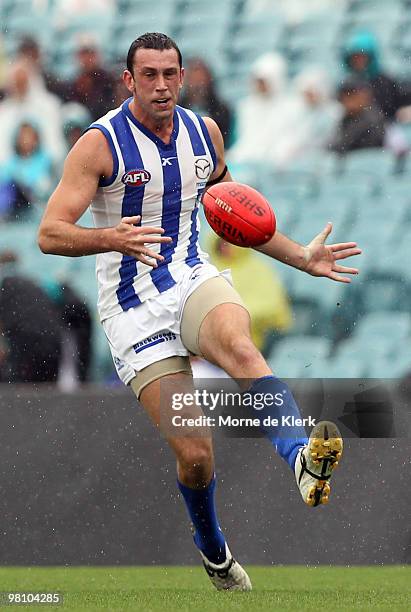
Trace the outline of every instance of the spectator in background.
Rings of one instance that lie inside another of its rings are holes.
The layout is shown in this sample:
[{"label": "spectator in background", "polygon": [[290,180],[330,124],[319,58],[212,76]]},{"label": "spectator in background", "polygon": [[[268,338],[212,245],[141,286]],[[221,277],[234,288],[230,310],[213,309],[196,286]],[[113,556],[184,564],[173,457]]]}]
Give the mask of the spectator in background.
[{"label": "spectator in background", "polygon": [[86,107],[80,104],[73,102],[63,105],[62,109],[63,123],[63,129],[67,145],[67,152],[71,149],[83,133],[86,128],[91,124],[92,120],[91,116]]},{"label": "spectator in background", "polygon": [[286,62],[281,55],[273,53],[267,53],[256,60],[251,70],[251,90],[248,96],[241,101],[237,109],[237,132],[241,135],[239,139],[229,151],[229,161],[239,163],[246,163],[250,161],[270,163],[275,166],[282,164],[289,137],[293,130],[296,113],[295,106],[289,95],[286,77]]},{"label": "spectator in background", "polygon": [[24,36],[21,40],[17,48],[16,61],[25,64],[29,70],[30,78],[30,85],[31,93],[38,91],[43,92],[46,88],[46,77],[42,62],[42,58],[40,46],[36,40],[30,36]]},{"label": "spectator in background", "polygon": [[17,267],[18,258],[16,254],[11,252],[2,252],[0,256],[0,332],[6,344],[6,348],[3,352],[2,370],[0,375],[2,382],[17,383],[56,382],[58,373],[61,345],[61,326],[57,309],[44,291],[29,278],[19,275]]},{"label": "spectator in background", "polygon": [[292,120],[287,138],[283,141],[282,160],[282,166],[313,152],[326,148],[341,116],[341,107],[331,96],[332,90],[330,80],[327,74],[322,68],[313,66],[302,71],[295,79],[293,83],[294,94],[290,98],[288,109],[288,115]]},{"label": "spectator in background", "polygon": [[20,219],[26,215],[30,208],[29,196],[23,192],[18,183],[6,182],[0,179],[0,221],[15,221]]},{"label": "spectator in background", "polygon": [[36,39],[31,36],[24,36],[20,42],[17,49],[17,60],[25,63],[28,68],[30,75],[30,84],[31,92],[40,95],[47,91],[52,93],[62,100],[66,99],[68,94],[66,83],[46,70],[43,64],[41,49],[39,44]]},{"label": "spectator in background", "polygon": [[1,143],[0,154],[0,163],[10,158],[14,151],[16,126],[24,122],[30,122],[37,126],[41,141],[54,162],[58,163],[62,158],[65,152],[62,134],[61,115],[61,104],[57,97],[44,90],[37,88],[32,88],[30,78],[30,67],[25,61],[18,61],[11,67],[7,81],[7,96],[0,104],[0,139]]},{"label": "spectator in background", "polygon": [[99,118],[112,108],[115,92],[115,80],[114,76],[103,68],[101,55],[97,47],[96,41],[89,35],[82,35],[80,39],[77,51],[77,59],[79,67],[79,71],[72,82],[68,85],[69,93],[69,100],[83,104],[89,109],[93,120]]},{"label": "spectator in background", "polygon": [[255,16],[267,17],[267,15],[278,14],[283,16],[287,23],[294,25],[303,21],[304,19],[309,18],[314,14],[323,12],[344,6],[347,0],[308,0],[280,0],[245,0],[247,14]]},{"label": "spectator in background", "polygon": [[49,278],[43,287],[56,307],[61,327],[61,360],[59,364],[59,377],[58,382],[60,387],[66,390],[71,390],[77,387],[79,383],[83,383],[88,380],[91,358],[92,330],[92,320],[89,308],[85,302],[67,282],[59,282]]},{"label": "spectator in background", "polygon": [[212,263],[220,270],[230,268],[234,285],[244,302],[251,316],[251,332],[253,341],[258,348],[263,351],[270,334],[274,333],[285,333],[292,325],[292,310],[286,292],[274,269],[256,253],[251,249],[246,249],[234,246],[226,242],[214,234],[210,234],[209,251]]},{"label": "spectator in background", "polygon": [[349,79],[342,84],[338,93],[338,97],[343,109],[343,115],[338,125],[335,133],[330,143],[331,150],[344,154],[357,149],[377,147],[382,147],[384,143],[385,131],[385,119],[383,113],[375,104],[373,93],[368,83],[357,79]]},{"label": "spectator in background", "polygon": [[215,83],[212,73],[208,65],[201,58],[191,58],[185,65],[184,89],[180,101],[181,106],[186,107],[202,115],[208,116],[215,120],[221,131],[224,139],[225,147],[228,148],[233,140],[232,114],[230,108],[220,98],[216,90]]},{"label": "spectator in background", "polygon": [[4,89],[6,80],[7,70],[7,59],[4,47],[2,34],[0,32],[0,100],[4,98],[5,93]]},{"label": "spectator in background", "polygon": [[14,154],[0,166],[0,181],[4,184],[10,183],[18,186],[21,190],[28,198],[30,202],[45,203],[49,196],[53,187],[53,166],[51,158],[42,145],[39,132],[35,125],[29,122],[24,122],[17,128]]},{"label": "spectator in background", "polygon": [[345,47],[343,58],[347,70],[355,77],[365,81],[369,84],[376,104],[382,111],[385,121],[385,146],[391,150],[399,158],[406,155],[409,150],[408,139],[396,119],[403,120],[401,113],[404,107],[411,104],[411,83],[398,81],[385,74],[381,67],[377,40],[371,32],[361,31],[353,35]]},{"label": "spectator in background", "polygon": [[74,363],[75,375],[78,382],[83,383],[88,380],[91,361],[92,327],[92,320],[89,308],[85,302],[74,290],[69,284],[65,283],[61,286],[61,297],[57,303],[60,308],[61,320],[66,332],[71,335],[74,342],[74,350],[71,356]]},{"label": "spectator in background", "polygon": [[371,32],[365,31],[361,31],[354,34],[348,41],[343,50],[343,61],[350,75],[368,83],[376,103],[382,111],[387,122],[393,121],[399,108],[411,104],[411,84],[398,81],[385,74],[381,66],[379,51],[377,41],[375,37]]},{"label": "spectator in background", "polygon": [[54,0],[54,9],[53,13],[55,25],[58,29],[64,29],[74,18],[83,16],[90,18],[101,15],[103,13],[112,16],[116,5],[116,0]]},{"label": "spectator in background", "polygon": [[119,107],[124,101],[130,97],[130,93],[126,87],[124,81],[122,77],[122,72],[123,68],[122,66],[114,70],[114,72],[121,76],[116,77],[114,88],[114,95],[113,102],[114,107]]},{"label": "spectator in background", "polygon": [[2,251],[0,258],[0,382],[56,382],[65,375],[64,367],[73,371],[74,377],[71,388],[88,380],[91,356],[92,322],[90,312],[86,304],[67,283],[61,284],[50,279],[43,288],[19,272],[17,255],[11,251]]},{"label": "spectator in background", "polygon": [[306,120],[307,140],[316,146],[320,147],[324,145],[326,137],[334,127],[340,116],[340,109],[338,103],[335,101],[333,89],[328,73],[320,67],[313,66],[306,69],[296,76],[294,81],[294,85],[297,97],[300,99],[301,106],[301,118]]}]

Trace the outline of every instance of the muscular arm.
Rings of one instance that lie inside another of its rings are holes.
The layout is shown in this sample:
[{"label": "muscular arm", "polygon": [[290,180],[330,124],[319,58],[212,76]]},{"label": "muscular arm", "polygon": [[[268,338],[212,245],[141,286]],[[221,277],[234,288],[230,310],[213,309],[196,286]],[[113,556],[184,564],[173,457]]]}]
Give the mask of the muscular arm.
[{"label": "muscular arm", "polygon": [[[357,269],[339,265],[337,261],[361,253],[355,242],[351,242],[328,245],[324,244],[332,230],[332,226],[330,222],[306,247],[293,241],[277,230],[270,240],[255,249],[270,257],[315,276],[323,276],[339,282],[349,283],[351,279],[341,274],[359,274]],[[204,118],[215,148],[217,159],[216,169],[210,179],[212,181],[220,176],[225,166],[223,138],[217,125],[211,118]],[[232,181],[229,171],[220,182]]]},{"label": "muscular arm", "polygon": [[277,231],[276,231],[273,237],[266,243],[255,249],[263,253],[284,263],[301,270],[305,269],[309,259],[309,255],[307,251],[307,247],[303,246]]},{"label": "muscular arm", "polygon": [[98,130],[93,129],[81,137],[67,157],[62,178],[49,201],[39,228],[38,241],[40,249],[45,253],[69,256],[79,256],[114,251],[133,256],[141,262],[156,267],[156,260],[160,261],[164,258],[146,247],[149,243],[169,242],[171,238],[160,236],[165,231],[160,228],[134,226],[140,221],[140,217],[124,217],[116,227],[94,229],[81,227],[75,224],[88,207],[96,193],[100,176],[112,176],[112,160],[110,151],[104,135]]},{"label": "muscular arm", "polygon": [[75,224],[89,206],[96,192],[100,176],[104,175],[110,169],[110,159],[106,150],[105,136],[96,130],[90,130],[75,145],[66,160],[62,177],[56,189],[50,198],[39,228],[38,241],[41,250],[46,253],[71,256],[77,256],[93,254],[114,250],[113,233],[113,228],[97,229],[83,228]]}]

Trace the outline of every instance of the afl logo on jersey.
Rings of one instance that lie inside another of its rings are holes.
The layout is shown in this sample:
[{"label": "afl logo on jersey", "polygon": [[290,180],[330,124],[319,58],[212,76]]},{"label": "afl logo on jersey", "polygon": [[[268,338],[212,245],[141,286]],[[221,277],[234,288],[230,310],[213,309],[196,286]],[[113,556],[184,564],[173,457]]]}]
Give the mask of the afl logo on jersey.
[{"label": "afl logo on jersey", "polygon": [[210,163],[207,159],[203,158],[200,158],[196,160],[195,165],[195,169],[196,175],[199,179],[203,180],[209,177],[211,164]]},{"label": "afl logo on jersey", "polygon": [[123,183],[127,186],[137,187],[147,184],[151,179],[151,174],[147,171],[143,169],[133,169],[124,174],[121,179]]}]

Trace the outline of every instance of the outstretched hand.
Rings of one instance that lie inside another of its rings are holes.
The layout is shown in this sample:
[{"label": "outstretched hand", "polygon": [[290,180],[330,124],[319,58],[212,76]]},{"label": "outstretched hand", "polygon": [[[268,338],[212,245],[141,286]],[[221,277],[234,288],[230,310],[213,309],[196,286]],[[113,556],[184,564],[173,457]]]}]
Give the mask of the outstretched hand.
[{"label": "outstretched hand", "polygon": [[114,249],[126,255],[132,256],[139,261],[154,268],[158,267],[158,262],[164,262],[164,256],[148,247],[156,244],[171,243],[173,238],[163,235],[165,230],[163,228],[151,226],[141,226],[137,225],[141,220],[141,216],[133,216],[131,217],[123,217],[118,225],[113,229],[114,235]]},{"label": "outstretched hand", "polygon": [[318,234],[305,248],[306,265],[302,269],[313,276],[326,277],[339,282],[350,283],[351,279],[343,274],[348,274],[355,275],[359,273],[359,269],[338,265],[338,261],[352,256],[361,254],[361,250],[355,242],[339,243],[326,246],[325,242],[332,231],[332,224],[329,222],[321,233]]}]

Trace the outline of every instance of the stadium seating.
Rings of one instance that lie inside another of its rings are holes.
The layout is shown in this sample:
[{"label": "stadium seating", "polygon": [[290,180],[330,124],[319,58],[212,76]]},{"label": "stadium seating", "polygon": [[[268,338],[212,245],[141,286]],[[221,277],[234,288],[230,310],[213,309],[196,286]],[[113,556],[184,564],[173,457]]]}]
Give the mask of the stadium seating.
[{"label": "stadium seating", "polygon": [[359,149],[361,150],[351,152],[345,159],[342,169],[343,173],[347,176],[360,178],[358,177],[370,175],[375,177],[382,178],[388,177],[394,173],[396,168],[395,160],[391,152],[379,149]]},{"label": "stadium seating", "polygon": [[347,205],[351,208],[350,214],[354,215],[355,211],[364,207],[367,203],[372,201],[373,197],[374,186],[371,182],[362,179],[354,180],[351,178],[348,180],[341,176],[339,180],[333,177],[329,178],[325,176],[320,183],[317,197],[315,201],[316,206],[320,206],[320,201],[324,207],[327,200],[331,207],[334,207],[336,202],[340,205],[345,201]]},{"label": "stadium seating", "polygon": [[[203,0],[190,0],[181,4],[178,14],[181,23],[188,24],[201,28],[203,22],[213,20],[214,23],[221,22],[227,23],[234,15],[234,11],[236,7],[236,2],[233,0],[227,0],[223,2],[220,0],[208,0],[207,2],[203,2]],[[218,19],[216,19],[216,15],[218,15]]]},{"label": "stadium seating", "polygon": [[173,24],[175,16],[176,3],[172,0],[168,1],[164,0],[158,0],[150,5],[150,10],[147,10],[147,2],[144,0],[139,0],[128,4],[123,4],[114,21],[112,27],[113,35],[108,43],[109,47],[109,54],[112,59],[119,62],[124,61],[131,41],[135,39],[139,34],[150,31],[161,31],[171,35],[173,34]]},{"label": "stadium seating", "polygon": [[344,363],[348,363],[353,359],[361,358],[359,359],[366,364],[367,371],[369,369],[371,361],[380,358],[388,358],[393,354],[394,350],[392,346],[388,346],[384,338],[377,338],[373,337],[373,339],[357,338],[355,334],[352,337],[344,341],[337,347],[337,351],[334,356],[335,359]]},{"label": "stadium seating", "polygon": [[315,362],[311,368],[307,369],[307,374],[312,378],[342,378],[346,379],[353,378],[364,378],[368,376],[369,369],[367,363],[361,355],[351,354],[348,360],[344,355],[340,357],[339,356],[316,362]]},{"label": "stadium seating", "polygon": [[405,282],[401,274],[394,272],[386,274],[376,271],[368,274],[362,285],[362,294],[363,308],[366,312],[397,311],[401,312],[409,308],[410,300],[410,288],[409,284]]},{"label": "stadium seating", "polygon": [[[201,45],[202,51],[200,56],[209,61],[211,60],[222,51],[227,32],[225,23],[219,22],[217,24],[210,19],[209,21],[204,23],[200,26],[187,23],[182,26],[179,36],[181,39],[181,51],[185,57],[192,57],[198,54],[199,45]],[[218,71],[218,63],[217,68]]]},{"label": "stadium seating", "polygon": [[404,282],[404,287],[411,282],[411,270],[409,262],[410,245],[406,237],[399,235],[395,248],[390,248],[382,257],[381,255],[373,260],[368,267],[372,270],[376,269],[381,273],[383,273],[388,276],[394,272],[400,275]]},{"label": "stadium seating", "polygon": [[346,231],[350,215],[351,208],[347,202],[335,200],[330,204],[328,197],[326,200],[316,200],[314,205],[310,205],[309,214],[304,214],[304,212],[308,213],[308,206],[306,211],[302,211],[301,218],[294,228],[293,233],[295,240],[304,244],[308,244],[324,227],[328,221],[333,221],[333,241],[340,242],[346,235]]},{"label": "stadium seating", "polygon": [[293,378],[309,378],[306,373],[314,363],[319,360],[323,361],[329,355],[331,348],[331,344],[329,340],[325,338],[306,336],[297,336],[290,338],[286,338],[277,344],[267,360],[270,366],[278,376]]},{"label": "stadium seating", "polygon": [[[297,59],[303,55],[308,56],[305,60],[316,64],[316,59],[321,60],[321,50],[323,54],[325,49],[329,52],[336,47],[336,40],[338,40],[338,33],[341,27],[341,22],[340,15],[337,10],[334,16],[328,12],[325,14],[315,15],[310,19],[304,21],[294,27],[289,29],[290,36],[287,37],[287,42],[283,45],[288,58],[292,59]],[[321,36],[317,35],[321,31]]]},{"label": "stadium seating", "polygon": [[[292,297],[292,310],[293,324],[291,329],[288,333],[291,335],[312,335],[317,336],[323,334],[327,335],[328,330],[329,318],[326,311],[322,307],[321,302],[314,297],[299,297],[291,293]],[[289,291],[292,290],[292,284],[285,282],[285,285]]]},{"label": "stadium seating", "polygon": [[[362,274],[349,286],[311,277],[281,264],[274,263],[290,294],[294,307],[294,326],[288,337],[278,342],[270,354],[269,361],[275,372],[285,376],[326,377],[400,376],[411,370],[407,349],[411,334],[410,323],[411,272],[408,233],[411,228],[411,165],[406,159],[403,168],[388,151],[374,149],[355,152],[343,157],[321,151],[296,161],[284,172],[275,171],[266,164],[246,163],[232,166],[233,177],[260,189],[273,205],[280,230],[302,242],[308,242],[331,219],[335,225],[331,240],[356,240],[364,251],[358,262]],[[6,51],[12,56],[22,35],[35,33],[45,51],[45,58],[62,77],[71,77],[78,32],[92,32],[100,42],[108,60],[123,62],[131,40],[144,31],[163,31],[175,37],[185,57],[197,55],[209,60],[224,98],[235,105],[247,91],[251,63],[265,51],[282,51],[288,60],[290,77],[312,63],[325,67],[336,84],[344,74],[340,58],[341,49],[350,33],[364,28],[374,30],[382,51],[383,63],[393,74],[403,78],[411,75],[410,1],[401,0],[348,0],[326,14],[319,13],[289,24],[275,1],[263,15],[254,10],[253,1],[237,0],[117,0],[115,16],[104,14],[74,18],[56,28],[52,1],[35,3],[31,0],[1,0],[0,5],[1,30]],[[36,236],[39,214],[23,222],[0,226],[0,249],[22,246],[21,270],[44,284],[50,277],[61,280],[68,279],[91,306],[95,323],[94,376],[97,381],[113,371],[103,332],[97,324],[94,258],[71,259],[42,255],[37,248]],[[92,225],[88,215],[81,223]]]},{"label": "stadium seating", "polygon": [[370,362],[368,374],[370,378],[393,379],[401,378],[411,373],[411,357],[408,342],[404,346],[399,345],[395,353],[386,358],[386,356],[374,359]]},{"label": "stadium seating", "polygon": [[281,41],[284,31],[284,25],[282,19],[270,20],[259,18],[251,18],[240,22],[235,32],[235,36],[227,47],[228,52],[236,62],[244,62],[248,70],[251,63],[266,51],[270,51],[281,45]]},{"label": "stadium seating", "polygon": [[357,326],[355,334],[356,338],[361,339],[371,338],[375,337],[380,338],[382,337],[386,339],[387,345],[393,345],[398,348],[404,341],[406,343],[411,340],[411,313],[407,312],[373,312],[368,314],[362,318]]}]

